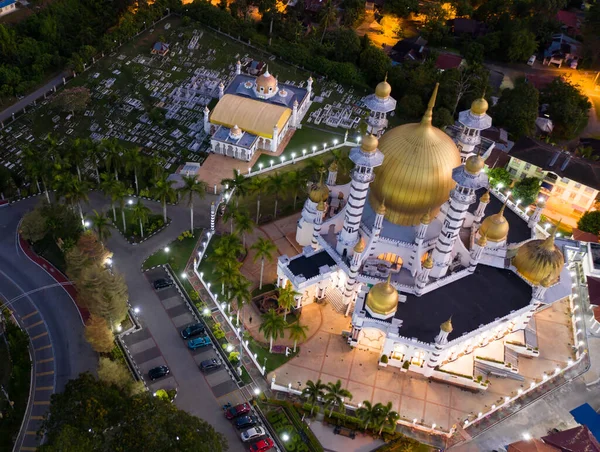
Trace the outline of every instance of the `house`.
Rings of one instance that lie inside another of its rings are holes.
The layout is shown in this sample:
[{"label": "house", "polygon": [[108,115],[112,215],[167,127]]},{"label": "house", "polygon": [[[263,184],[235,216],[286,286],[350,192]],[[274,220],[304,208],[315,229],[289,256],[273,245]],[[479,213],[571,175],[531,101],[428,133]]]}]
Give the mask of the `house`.
[{"label": "house", "polygon": [[570,452],[582,451],[589,452],[600,452],[600,444],[593,435],[587,426],[579,425],[579,426],[540,438],[546,443],[556,447],[561,451]]},{"label": "house", "polygon": [[576,13],[562,10],[557,13],[556,17],[557,21],[561,23],[561,29],[565,32],[574,35],[580,34],[581,22]]},{"label": "house", "polygon": [[[481,136],[487,138],[495,143],[494,150],[498,150],[506,154],[511,150],[514,145],[514,142],[509,140],[507,130],[493,126],[489,128],[481,131]],[[499,161],[496,167],[504,167],[508,161],[508,156],[501,165]],[[487,162],[489,165],[492,156],[489,157]]]},{"label": "house", "polygon": [[399,63],[406,61],[424,61],[428,54],[428,48],[426,50],[427,40],[420,36],[416,36],[416,37],[404,39],[397,42],[392,49],[390,55],[391,59]]},{"label": "house", "polygon": [[170,174],[167,178],[168,181],[173,181],[172,187],[175,189],[179,189],[185,185],[182,177],[197,177],[200,169],[200,163],[194,162],[186,162],[184,166],[179,166],[175,173]]},{"label": "house", "polygon": [[580,42],[564,34],[554,34],[550,44],[544,51],[544,58],[542,64],[545,65],[556,64],[560,68],[564,62],[566,64],[572,69],[576,69],[578,64],[579,57],[581,46]]},{"label": "house", "polygon": [[265,63],[260,61],[254,60],[247,66],[247,71],[250,75],[255,76],[257,76],[262,73],[264,68],[265,68]]},{"label": "house", "polygon": [[535,177],[542,181],[540,193],[549,197],[547,202],[566,214],[571,213],[577,216],[591,209],[600,191],[600,162],[581,158],[559,148],[529,137],[525,137],[516,142],[509,154],[510,158],[507,169],[513,177],[520,180],[526,177]]},{"label": "house", "polygon": [[151,53],[153,54],[157,54],[162,56],[166,55],[169,51],[169,44],[158,41],[153,45],[153,47]]},{"label": "house", "polygon": [[0,16],[1,16],[12,13],[12,12],[16,11],[16,0],[0,0]]},{"label": "house", "polygon": [[481,36],[487,33],[487,27],[481,22],[472,19],[462,18],[456,18],[448,22],[451,28],[451,32],[455,35],[469,35],[472,37],[476,37]]},{"label": "house", "polygon": [[446,54],[441,53],[437,58],[435,64],[438,69],[442,71],[450,69],[457,69],[463,66],[465,61],[460,55],[450,54],[446,53]]}]

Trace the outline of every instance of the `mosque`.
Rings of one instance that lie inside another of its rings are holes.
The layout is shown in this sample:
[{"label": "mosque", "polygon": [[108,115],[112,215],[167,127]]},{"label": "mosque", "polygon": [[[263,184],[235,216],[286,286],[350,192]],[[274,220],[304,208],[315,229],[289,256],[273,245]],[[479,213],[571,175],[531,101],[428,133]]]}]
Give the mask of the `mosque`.
[{"label": "mosque", "polygon": [[306,88],[279,83],[276,77],[269,73],[268,66],[265,72],[257,77],[242,74],[242,63],[238,60],[236,64],[236,75],[227,87],[221,82],[219,86],[219,101],[211,113],[207,105],[204,110],[204,132],[211,135],[211,152],[250,162],[257,150],[276,153],[291,135],[295,129],[300,128],[301,122],[311,104],[312,78],[308,79]]},{"label": "mosque", "polygon": [[[342,315],[351,316],[351,328],[346,332],[348,345],[378,352],[382,366],[394,366],[463,386],[485,389],[489,374],[523,380],[518,370],[519,359],[538,356],[534,314],[571,294],[571,278],[567,263],[577,248],[538,226],[544,203],[540,200],[529,218],[508,203],[508,196],[491,193],[484,160],[494,144],[481,140],[480,131],[492,126],[485,98],[476,99],[469,110],[460,113],[454,139],[431,124],[438,88],[437,84],[420,123],[405,124],[384,132],[388,107],[395,104],[386,80],[377,86],[375,93],[365,104],[379,106],[369,117],[369,132],[349,154],[354,164],[350,184],[336,185],[337,169],[335,163],[330,166],[326,181],[312,184],[297,226],[296,240],[303,248],[302,253],[293,257],[281,256],[278,262],[278,286],[290,282],[297,293],[296,308],[326,300]],[[453,366],[459,359],[461,364],[459,373]]]}]

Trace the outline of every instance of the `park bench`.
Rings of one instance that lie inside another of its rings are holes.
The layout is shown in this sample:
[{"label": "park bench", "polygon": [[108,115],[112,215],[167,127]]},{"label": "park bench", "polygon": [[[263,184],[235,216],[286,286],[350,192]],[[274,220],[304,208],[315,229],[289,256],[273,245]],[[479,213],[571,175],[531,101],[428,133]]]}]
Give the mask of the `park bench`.
[{"label": "park bench", "polygon": [[351,429],[339,426],[334,427],[334,434],[348,437],[352,439],[355,439],[355,431]]}]

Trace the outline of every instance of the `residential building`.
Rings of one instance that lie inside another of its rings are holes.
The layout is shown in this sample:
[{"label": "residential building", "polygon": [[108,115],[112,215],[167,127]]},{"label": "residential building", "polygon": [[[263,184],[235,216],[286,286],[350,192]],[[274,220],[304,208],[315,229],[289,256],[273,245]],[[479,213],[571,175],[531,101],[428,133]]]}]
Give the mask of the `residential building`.
[{"label": "residential building", "polygon": [[6,15],[16,11],[16,0],[0,0],[0,16]]}]

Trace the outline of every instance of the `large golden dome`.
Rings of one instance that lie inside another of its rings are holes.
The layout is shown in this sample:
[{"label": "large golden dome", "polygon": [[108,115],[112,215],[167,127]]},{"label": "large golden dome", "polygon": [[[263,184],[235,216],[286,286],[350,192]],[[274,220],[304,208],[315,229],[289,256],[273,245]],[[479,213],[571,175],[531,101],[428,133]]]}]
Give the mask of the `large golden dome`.
[{"label": "large golden dome", "polygon": [[554,230],[549,237],[543,240],[539,239],[530,241],[519,247],[516,256],[513,258],[512,263],[520,274],[531,283],[534,285],[539,285],[543,282],[547,286],[554,284],[558,279],[564,265],[564,257],[561,251],[555,246],[554,239]]},{"label": "large golden dome", "polygon": [[366,302],[366,306],[370,308],[371,312],[382,315],[389,315],[396,311],[399,299],[398,291],[390,284],[391,273],[386,282],[379,282],[372,287],[367,295]]},{"label": "large golden dome", "polygon": [[387,73],[384,81],[380,82],[376,87],[375,92],[376,96],[380,98],[385,99],[389,97],[392,89],[390,84],[387,81]]},{"label": "large golden dome", "polygon": [[376,176],[370,190],[370,204],[376,206],[386,199],[386,220],[396,224],[406,226],[418,225],[422,216],[429,211],[432,218],[436,216],[441,205],[448,200],[450,192],[455,186],[452,176],[452,170],[461,164],[459,151],[450,137],[441,130],[432,126],[432,113],[435,102],[439,84],[435,88],[427,109],[420,123],[407,124],[399,126],[385,133],[379,141],[379,149],[385,156],[383,164],[375,170]]},{"label": "large golden dome", "polygon": [[504,213],[505,205],[503,205],[498,213],[492,215],[485,218],[481,225],[479,231],[482,236],[485,235],[487,239],[492,242],[500,242],[506,240],[509,232],[509,224],[503,214]]}]

